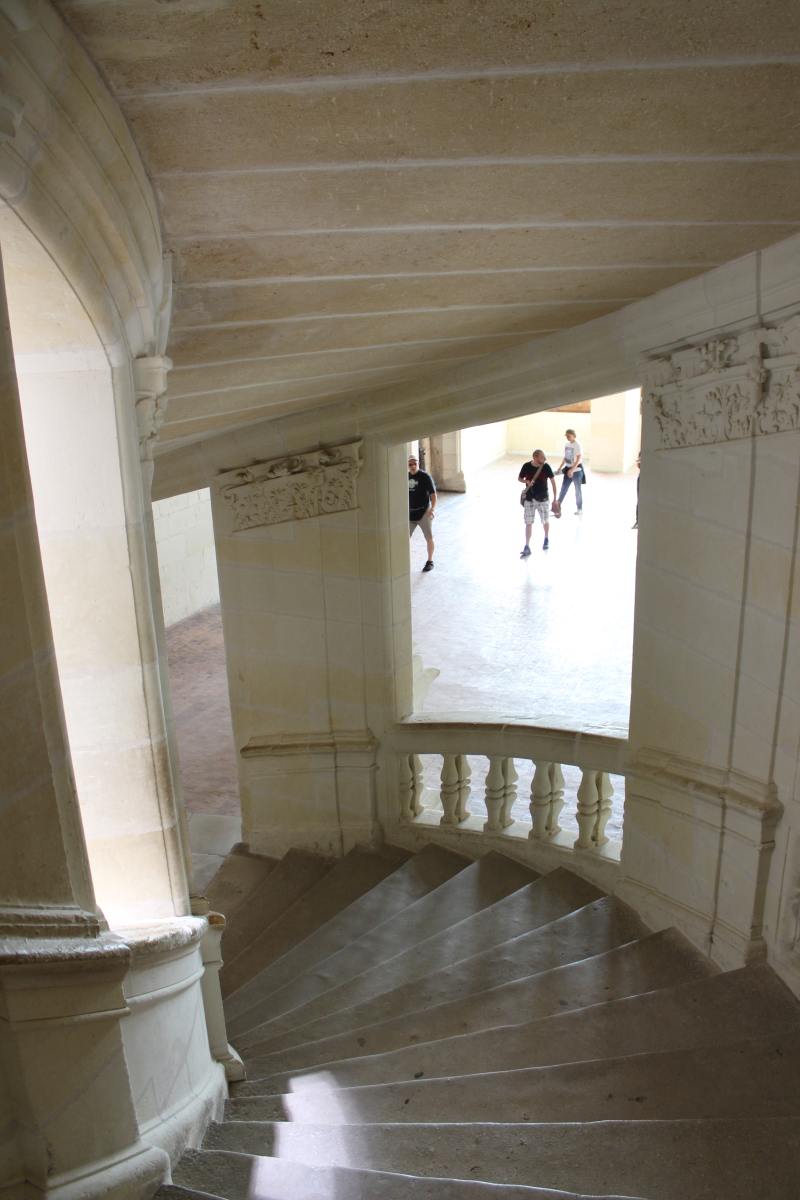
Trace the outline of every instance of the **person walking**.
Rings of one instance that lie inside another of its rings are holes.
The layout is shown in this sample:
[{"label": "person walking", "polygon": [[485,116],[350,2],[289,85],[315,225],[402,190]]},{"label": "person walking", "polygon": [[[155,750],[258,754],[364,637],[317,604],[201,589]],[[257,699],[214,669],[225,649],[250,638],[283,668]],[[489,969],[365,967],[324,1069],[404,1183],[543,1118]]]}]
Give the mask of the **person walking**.
[{"label": "person walking", "polygon": [[641,450],[640,450],[636,460],[636,466],[638,471],[637,478],[637,496],[635,520],[632,529],[638,529],[639,507],[640,482],[641,474]]},{"label": "person walking", "polygon": [[582,497],[582,486],[585,481],[585,475],[582,463],[582,449],[573,429],[567,429],[565,433],[566,443],[562,460],[557,473],[563,472],[563,479],[558,499],[559,504],[563,501],[571,484],[575,486],[576,515],[581,515],[583,506]]},{"label": "person walking", "polygon": [[409,511],[410,538],[416,528],[420,528],[425,538],[428,558],[421,571],[428,572],[434,568],[433,556],[435,548],[431,523],[434,516],[437,499],[436,487],[432,477],[426,472],[419,469],[417,457],[409,456],[408,461]]},{"label": "person walking", "polygon": [[552,487],[553,501],[556,505],[556,488],[554,474],[541,448],[533,451],[530,462],[523,464],[517,480],[526,484],[522,495],[523,513],[525,524],[525,545],[519,557],[526,558],[531,555],[530,542],[535,517],[538,512],[544,531],[543,551],[549,549],[549,532],[550,502],[548,496],[548,480]]}]

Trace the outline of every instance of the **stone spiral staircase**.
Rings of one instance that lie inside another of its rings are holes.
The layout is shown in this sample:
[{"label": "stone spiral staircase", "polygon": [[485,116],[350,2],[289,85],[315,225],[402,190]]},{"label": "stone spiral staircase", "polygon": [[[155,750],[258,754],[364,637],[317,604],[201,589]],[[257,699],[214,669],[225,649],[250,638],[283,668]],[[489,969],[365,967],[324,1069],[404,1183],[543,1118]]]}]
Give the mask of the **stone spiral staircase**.
[{"label": "stone spiral staircase", "polygon": [[223,978],[230,1035],[247,1066],[247,1081],[234,1085],[223,1122],[210,1126],[202,1148],[186,1152],[158,1200],[211,1196],[235,1200],[539,1200],[572,1197],[634,1197],[640,1200],[798,1200],[800,1187],[800,1004],[763,964],[721,974],[674,930],[650,933],[630,909],[563,868],[543,877],[495,852],[475,862],[430,845],[412,857],[400,850],[354,851],[334,865],[293,850],[280,863],[234,852],[211,885],[208,899],[229,917]]}]

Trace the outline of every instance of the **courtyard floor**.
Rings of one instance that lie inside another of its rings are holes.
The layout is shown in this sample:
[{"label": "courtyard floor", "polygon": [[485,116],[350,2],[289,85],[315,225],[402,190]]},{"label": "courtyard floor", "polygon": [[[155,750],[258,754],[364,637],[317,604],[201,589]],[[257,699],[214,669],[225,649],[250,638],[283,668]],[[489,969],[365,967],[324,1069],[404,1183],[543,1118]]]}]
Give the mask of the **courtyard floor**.
[{"label": "courtyard floor", "polygon": [[427,551],[420,531],[411,540],[411,564],[414,649],[426,667],[441,670],[425,698],[423,712],[498,721],[507,715],[536,724],[627,737],[628,726],[637,534],[632,528],[636,505],[636,475],[588,474],[582,517],[576,517],[573,489],[566,495],[563,518],[550,522],[550,550],[544,551],[541,525],[534,526],[530,559],[519,559],[525,536],[517,478],[523,457],[502,459],[467,478],[467,493],[440,495],[434,522],[435,570],[421,574]]}]

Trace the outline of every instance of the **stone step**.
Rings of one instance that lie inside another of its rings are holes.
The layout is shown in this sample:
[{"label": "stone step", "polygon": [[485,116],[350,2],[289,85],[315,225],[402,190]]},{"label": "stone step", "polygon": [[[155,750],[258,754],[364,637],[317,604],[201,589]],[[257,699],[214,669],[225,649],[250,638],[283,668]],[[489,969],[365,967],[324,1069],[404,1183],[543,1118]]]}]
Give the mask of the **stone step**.
[{"label": "stone step", "polygon": [[326,993],[419,942],[494,904],[498,900],[534,880],[536,873],[500,854],[492,852],[466,868],[396,916],[375,927],[303,976],[267,998],[258,1013],[250,1012],[258,1032],[255,1037],[249,1030],[238,1029],[235,1035],[237,1046],[261,1040],[269,1033],[270,1038],[329,1011]]},{"label": "stone step", "polygon": [[368,1169],[456,1179],[478,1178],[504,1184],[520,1184],[594,1194],[618,1193],[655,1200],[767,1200],[797,1200],[800,1183],[800,1118],[762,1118],[754,1115],[743,1120],[607,1121],[592,1123],[301,1125],[296,1124],[231,1122],[210,1126],[205,1144],[209,1149],[226,1149],[325,1167],[357,1165]]},{"label": "stone step", "polygon": [[[158,1193],[156,1200],[178,1200],[182,1197],[218,1195],[230,1200],[625,1200],[619,1197],[579,1195],[575,1193],[519,1186],[502,1187],[473,1180],[465,1181],[364,1170],[350,1167],[318,1167],[284,1160],[217,1151],[188,1151],[174,1174],[186,1181],[186,1188],[173,1188],[168,1196]],[[219,1192],[189,1190],[201,1185],[218,1188]]]},{"label": "stone step", "polygon": [[153,1200],[227,1200],[227,1198],[216,1193],[211,1193],[194,1188],[181,1186],[176,1184],[165,1184],[154,1195]]},{"label": "stone step", "polygon": [[[242,904],[234,911],[233,918],[226,929],[223,941],[223,955],[231,961],[257,936],[270,924],[285,912],[298,898],[327,874],[331,867],[331,861],[302,851],[290,850],[271,871],[260,885],[249,893],[246,904]],[[224,995],[229,989],[227,983],[228,972],[224,965],[219,975]]]},{"label": "stone step", "polygon": [[767,965],[756,965],[672,987],[627,997],[519,1024],[428,1042],[388,1052],[329,1062],[321,1073],[316,1066],[233,1085],[234,1095],[272,1095],[295,1089],[358,1087],[362,1085],[549,1065],[607,1057],[709,1046],[721,1040],[732,1042],[748,1039],[755,1031],[767,1035],[800,1025],[800,1004]]},{"label": "stone step", "polygon": [[[452,1001],[603,952],[646,935],[647,930],[634,911],[614,897],[604,897],[550,923],[427,976],[358,1004],[358,983],[353,987],[333,989],[313,1003],[266,1023],[237,1040],[237,1049],[248,1054],[267,1053],[387,1020],[393,1016]],[[373,971],[369,983],[373,987],[380,984]]]},{"label": "stone step", "polygon": [[548,1067],[529,1068],[448,1078],[380,1084],[341,1090],[295,1090],[283,1096],[235,1099],[227,1103],[225,1120],[246,1121],[284,1121],[323,1125],[439,1121],[445,1113],[449,1122],[481,1122],[489,1113],[496,1122],[588,1122],[631,1119],[652,1120],[718,1117],[743,1118],[755,1113],[762,1117],[800,1116],[800,1097],[795,1086],[800,1075],[800,1031],[796,1026],[784,1034],[721,1046],[599,1059]]},{"label": "stone step", "polygon": [[222,913],[229,919],[250,893],[261,885],[277,864],[278,859],[250,854],[243,846],[233,847],[204,891],[211,910]]},{"label": "stone step", "polygon": [[267,966],[310,935],[323,924],[373,888],[409,858],[408,852],[392,848],[373,851],[356,848],[336,862],[324,876],[244,948],[240,954],[225,962],[227,987],[232,992],[254,977]]},{"label": "stone step", "polygon": [[715,969],[675,930],[665,930],[599,955],[462,998],[294,1048],[245,1058],[249,1079],[316,1066],[344,1058],[359,1057],[462,1034],[519,1023],[521,1017],[531,1020],[625,996],[653,990],[717,973]]},{"label": "stone step", "polygon": [[[438,971],[449,965],[471,957],[569,913],[602,896],[599,890],[565,869],[559,870],[522,887],[488,907],[388,960],[326,992],[303,1012],[312,1019],[315,1012],[336,1011],[356,1005]],[[258,1040],[255,1029],[238,1040],[243,1048]]]},{"label": "stone step", "polygon": [[441,847],[429,844],[370,891],[329,921],[307,939],[264,970],[257,977],[228,997],[225,1003],[229,1037],[233,1038],[250,1024],[257,1024],[263,1017],[249,1018],[249,1011],[262,1000],[306,972],[317,963],[329,958],[373,928],[403,911],[469,865],[471,860]]}]

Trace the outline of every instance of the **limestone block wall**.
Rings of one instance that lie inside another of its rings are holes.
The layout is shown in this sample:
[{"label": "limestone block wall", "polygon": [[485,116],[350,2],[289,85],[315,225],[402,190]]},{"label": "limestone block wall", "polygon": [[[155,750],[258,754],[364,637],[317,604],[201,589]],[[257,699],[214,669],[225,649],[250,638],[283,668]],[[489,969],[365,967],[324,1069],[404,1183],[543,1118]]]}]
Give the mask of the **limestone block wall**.
[{"label": "limestone block wall", "polygon": [[169,626],[219,602],[219,584],[217,576],[210,491],[205,488],[154,502],[153,511],[163,609],[165,624]]},{"label": "limestone block wall", "polygon": [[[404,481],[405,446],[388,449],[375,442],[353,444],[359,463],[351,507],[338,507],[317,516],[301,511],[312,492],[317,459],[312,454],[308,478],[301,472],[291,476],[299,497],[296,519],[274,521],[275,513],[261,512],[258,497],[249,516],[260,523],[237,529],[237,511],[229,500],[232,472],[225,473],[211,490],[234,731],[239,753],[244,838],[257,851],[278,855],[293,844],[334,855],[377,836],[375,741],[396,704],[407,713],[411,707],[410,594],[407,566],[407,493],[388,486],[391,474]],[[397,562],[386,530],[393,529],[406,557]],[[298,461],[290,457],[272,460],[266,469],[281,472],[285,463]],[[287,451],[306,449],[308,444],[286,442]]]},{"label": "limestone block wall", "polygon": [[767,954],[791,973],[791,932],[784,930],[798,877],[789,868],[797,837],[797,768],[800,737],[797,673],[798,594],[796,590],[800,440],[797,400],[797,352],[786,354],[789,329],[781,323],[677,352],[651,371],[646,397],[628,781],[623,866],[629,878],[622,891],[655,921],[668,915],[722,964],[730,967]]},{"label": "limestone block wall", "polygon": [[588,448],[594,470],[604,472],[625,472],[634,466],[640,447],[640,389],[629,391],[601,398],[592,405]]},{"label": "limestone block wall", "polygon": [[466,475],[504,456],[507,452],[508,422],[497,422],[489,425],[477,426],[461,431],[461,468]]},{"label": "limestone block wall", "polygon": [[[555,460],[556,466],[560,459],[565,441],[564,432],[566,428],[574,428],[579,442],[587,447],[590,438],[592,417],[591,413],[538,412],[509,420],[507,427],[507,449],[509,454],[522,454],[529,457],[533,449],[542,447],[550,460]],[[587,452],[587,460],[592,457]]]}]

